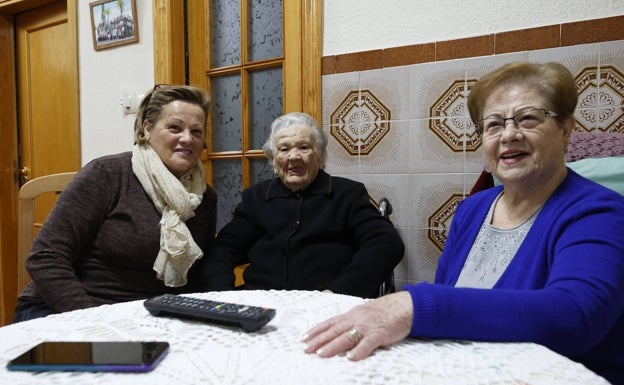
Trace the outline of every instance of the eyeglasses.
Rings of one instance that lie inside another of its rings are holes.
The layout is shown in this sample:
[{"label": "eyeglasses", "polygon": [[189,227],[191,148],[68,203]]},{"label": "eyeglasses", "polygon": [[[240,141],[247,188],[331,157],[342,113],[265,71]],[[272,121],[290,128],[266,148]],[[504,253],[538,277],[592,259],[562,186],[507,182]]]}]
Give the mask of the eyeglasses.
[{"label": "eyeglasses", "polygon": [[515,127],[521,130],[531,130],[543,123],[549,117],[554,117],[559,116],[555,112],[544,109],[530,109],[518,113],[513,116],[504,118],[497,116],[489,116],[477,122],[476,121],[477,133],[484,138],[492,138],[501,135],[504,130],[508,120],[512,120]]}]

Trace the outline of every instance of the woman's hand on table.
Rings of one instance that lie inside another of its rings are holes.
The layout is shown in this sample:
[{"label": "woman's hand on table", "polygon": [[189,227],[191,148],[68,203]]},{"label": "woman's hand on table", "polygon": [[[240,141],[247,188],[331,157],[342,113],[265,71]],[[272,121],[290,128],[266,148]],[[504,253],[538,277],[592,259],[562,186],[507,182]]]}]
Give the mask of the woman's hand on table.
[{"label": "woman's hand on table", "polygon": [[413,309],[411,297],[408,292],[400,292],[384,296],[355,307],[343,314],[329,319],[312,328],[303,336],[302,341],[307,344],[303,350],[307,353],[315,353],[322,357],[329,357],[346,352],[349,359],[356,361],[367,357],[379,347],[386,347],[403,339],[409,335],[411,328],[413,316]]}]

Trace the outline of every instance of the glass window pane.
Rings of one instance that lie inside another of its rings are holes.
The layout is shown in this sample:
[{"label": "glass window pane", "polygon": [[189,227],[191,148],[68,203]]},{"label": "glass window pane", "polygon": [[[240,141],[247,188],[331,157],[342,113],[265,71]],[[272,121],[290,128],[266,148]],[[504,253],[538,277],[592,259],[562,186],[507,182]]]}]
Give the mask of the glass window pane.
[{"label": "glass window pane", "polygon": [[241,83],[239,75],[228,75],[212,78],[211,82],[212,106],[212,151],[216,152],[227,151],[240,151],[242,145],[241,124]]},{"label": "glass window pane", "polygon": [[273,170],[273,168],[266,158],[255,158],[251,160],[251,185],[255,184],[261,181],[274,178],[276,175]]},{"label": "glass window pane", "polygon": [[212,164],[213,170],[213,187],[218,197],[217,208],[217,232],[228,222],[232,219],[234,209],[240,200],[242,188],[242,169],[240,160],[213,160]]},{"label": "glass window pane", "polygon": [[269,135],[270,131],[270,126],[273,120],[282,114],[283,108],[283,97],[282,68],[270,68],[252,72],[250,74],[250,99],[251,131],[250,135],[251,141],[251,149],[261,149]]},{"label": "glass window pane", "polygon": [[240,64],[241,60],[240,45],[241,36],[240,27],[240,6],[238,1],[224,0],[212,0],[210,3],[210,48],[211,68],[216,68],[231,65]]},{"label": "glass window pane", "polygon": [[250,61],[255,61],[283,56],[282,39],[282,1],[248,0],[249,14],[248,28],[249,30],[249,55]]}]

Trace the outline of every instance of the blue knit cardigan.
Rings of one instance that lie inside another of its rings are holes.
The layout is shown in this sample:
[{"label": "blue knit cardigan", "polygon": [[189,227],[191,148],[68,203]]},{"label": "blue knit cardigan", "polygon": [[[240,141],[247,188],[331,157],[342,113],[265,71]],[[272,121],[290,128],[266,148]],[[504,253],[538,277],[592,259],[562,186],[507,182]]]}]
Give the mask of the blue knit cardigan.
[{"label": "blue knit cardigan", "polygon": [[538,343],[580,362],[615,383],[624,383],[624,196],[582,177],[568,168],[568,175],[544,205],[536,220],[507,269],[492,289],[454,288],[455,284],[477,234],[490,206],[503,187],[499,186],[476,193],[460,203],[454,216],[443,253],[440,257],[434,284],[424,283],[404,287],[411,293],[414,309],[414,316],[411,337],[445,338],[487,341],[521,341]]}]

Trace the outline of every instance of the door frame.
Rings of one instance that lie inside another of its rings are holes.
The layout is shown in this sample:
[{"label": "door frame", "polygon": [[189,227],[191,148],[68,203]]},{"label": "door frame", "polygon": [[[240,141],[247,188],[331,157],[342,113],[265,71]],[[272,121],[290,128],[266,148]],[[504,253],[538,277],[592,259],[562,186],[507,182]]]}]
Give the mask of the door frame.
[{"label": "door frame", "polygon": [[[15,303],[15,293],[13,287],[17,288],[17,268],[16,264],[17,256],[17,198],[19,185],[14,170],[17,166],[18,155],[16,81],[15,74],[15,56],[13,18],[13,14],[0,12],[0,51],[7,53],[0,58],[0,73],[5,74],[0,79],[0,138],[0,188],[0,249],[0,325],[4,325],[10,322],[9,310],[11,303]],[[11,261],[11,255],[15,261]]]}]

